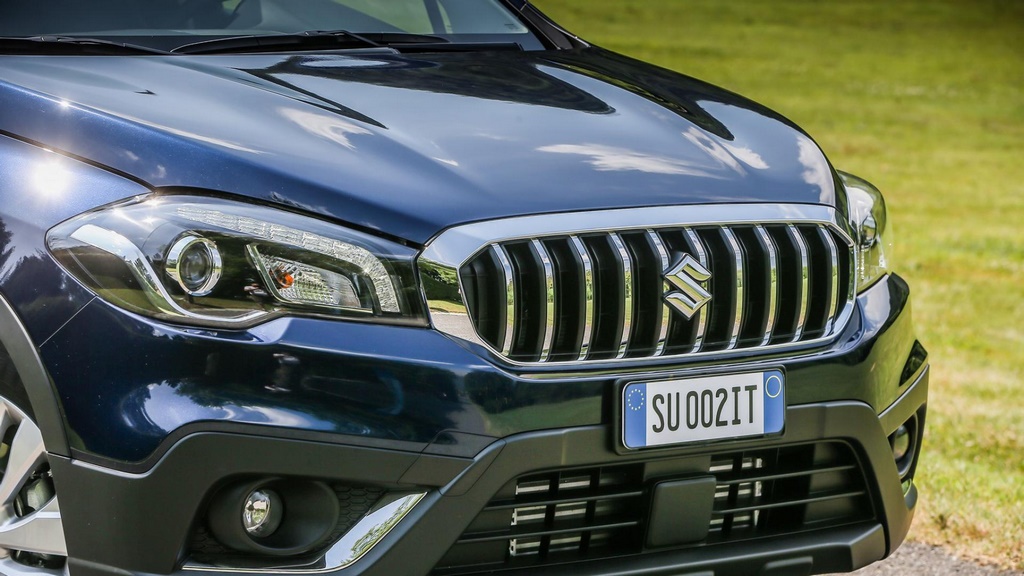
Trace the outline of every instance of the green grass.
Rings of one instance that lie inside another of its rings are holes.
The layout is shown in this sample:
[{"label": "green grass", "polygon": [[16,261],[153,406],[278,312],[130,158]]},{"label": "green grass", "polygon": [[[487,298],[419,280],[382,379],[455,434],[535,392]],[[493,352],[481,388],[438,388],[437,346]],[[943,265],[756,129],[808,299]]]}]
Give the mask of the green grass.
[{"label": "green grass", "polygon": [[810,131],[836,166],[871,180],[886,193],[897,241],[896,269],[911,282],[918,335],[931,354],[932,371],[926,447],[917,478],[922,497],[911,538],[943,545],[962,555],[1024,570],[1024,299],[1024,2],[992,1],[815,2],[811,1],[535,0],[538,6],[566,27],[594,43],[721,85],[776,109]]}]

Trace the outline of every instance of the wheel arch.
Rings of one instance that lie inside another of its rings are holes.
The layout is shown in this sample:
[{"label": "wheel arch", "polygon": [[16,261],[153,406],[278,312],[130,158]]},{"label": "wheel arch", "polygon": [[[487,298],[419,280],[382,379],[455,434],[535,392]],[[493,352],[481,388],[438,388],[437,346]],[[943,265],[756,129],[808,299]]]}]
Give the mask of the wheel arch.
[{"label": "wheel arch", "polygon": [[0,294],[0,348],[11,361],[18,380],[14,385],[20,386],[29,405],[24,408],[32,414],[41,432],[46,450],[51,454],[63,456],[70,455],[61,409],[52,382],[35,345],[14,309],[2,294]]}]

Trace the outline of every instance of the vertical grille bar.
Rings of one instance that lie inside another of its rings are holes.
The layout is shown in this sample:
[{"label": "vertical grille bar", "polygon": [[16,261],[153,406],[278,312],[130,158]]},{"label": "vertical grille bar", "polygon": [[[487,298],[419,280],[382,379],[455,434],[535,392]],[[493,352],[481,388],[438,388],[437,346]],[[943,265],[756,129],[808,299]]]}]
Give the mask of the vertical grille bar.
[{"label": "vertical grille bar", "polygon": [[[664,354],[668,337],[671,315],[671,311],[667,305],[663,304],[661,307],[660,328],[654,356],[660,356]],[[654,247],[660,259],[661,267],[661,271],[668,270],[670,262],[667,250],[658,233],[653,230],[646,230],[647,235]],[[669,288],[668,284],[663,282],[665,293]]]},{"label": "vertical grille bar", "polygon": [[801,284],[799,309],[793,342],[798,342],[802,337],[806,322],[809,307],[810,257],[807,245],[802,235],[794,225],[788,225],[787,231],[798,250],[800,258],[800,275]]},{"label": "vertical grille bar", "polygon": [[551,257],[548,251],[540,240],[534,239],[531,243],[532,248],[542,263],[544,276],[545,302],[543,307],[545,318],[543,323],[544,332],[539,361],[546,362],[550,356],[554,334],[556,314],[555,293],[555,283],[553,266]]},{"label": "vertical grille bar", "polygon": [[622,282],[621,291],[623,310],[622,331],[619,340],[618,351],[615,357],[620,359],[625,357],[628,348],[633,312],[633,294],[634,290],[633,281],[633,267],[632,258],[619,235],[612,232],[609,237],[614,247],[621,266]]},{"label": "vertical grille bar", "polygon": [[497,244],[492,244],[491,249],[500,264],[505,295],[505,304],[506,310],[505,329],[501,345],[502,355],[509,356],[512,350],[516,313],[516,301],[515,280],[511,261],[504,247]]},{"label": "vertical grille bar", "polygon": [[829,297],[826,310],[825,334],[831,333],[834,321],[838,312],[839,290],[839,258],[837,246],[830,232],[822,226],[818,226],[818,231],[825,243],[829,251],[830,272],[831,271],[829,280],[830,284]]},{"label": "vertical grille bar", "polygon": [[593,335],[593,329],[596,322],[595,313],[594,273],[592,261],[587,249],[578,236],[570,236],[570,244],[581,260],[583,267],[583,299],[585,303],[585,312],[583,320],[583,335],[579,352],[578,361],[586,360],[592,345]]},{"label": "vertical grille bar", "polygon": [[768,345],[772,337],[776,321],[779,291],[778,276],[778,253],[773,240],[763,226],[757,225],[755,230],[761,244],[768,255],[769,263],[769,281],[765,329],[765,334],[761,344],[763,346]]},{"label": "vertical grille bar", "polygon": [[744,285],[745,281],[743,253],[742,248],[733,230],[724,227],[723,232],[726,239],[726,246],[734,258],[734,267],[736,280],[733,294],[734,310],[732,324],[729,332],[727,350],[735,349],[739,341],[743,318],[744,302]]},{"label": "vertical grille bar", "polygon": [[[708,307],[704,306],[697,314],[695,319],[697,326],[693,347],[690,353],[696,353],[700,352],[703,346],[707,331],[708,317]],[[709,269],[709,259],[707,251],[699,237],[691,228],[686,228],[685,231],[691,249],[695,252],[699,262],[705,269]],[[704,282],[701,286],[708,289],[708,282]]]}]

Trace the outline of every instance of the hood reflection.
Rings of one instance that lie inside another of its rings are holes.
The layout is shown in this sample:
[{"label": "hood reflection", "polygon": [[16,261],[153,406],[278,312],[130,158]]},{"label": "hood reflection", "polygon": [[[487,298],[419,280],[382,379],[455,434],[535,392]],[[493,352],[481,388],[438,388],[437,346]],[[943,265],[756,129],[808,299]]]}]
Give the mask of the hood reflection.
[{"label": "hood reflection", "polygon": [[722,177],[698,163],[679,158],[651,155],[628,149],[596,144],[574,145],[565,144],[540,147],[537,151],[561,154],[573,154],[588,157],[586,161],[599,171],[636,171],[654,174],[683,175],[716,178]]}]

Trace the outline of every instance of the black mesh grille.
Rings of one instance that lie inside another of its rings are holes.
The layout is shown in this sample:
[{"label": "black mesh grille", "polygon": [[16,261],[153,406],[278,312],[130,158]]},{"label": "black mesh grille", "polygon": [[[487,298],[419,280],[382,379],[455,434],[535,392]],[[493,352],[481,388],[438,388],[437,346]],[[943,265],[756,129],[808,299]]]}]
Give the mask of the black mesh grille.
[{"label": "black mesh grille", "polygon": [[[492,245],[461,267],[460,276],[469,310],[478,334],[495,350],[515,361],[527,363],[584,361],[672,356],[814,341],[832,334],[852,300],[852,247],[833,229],[819,224],[764,224],[590,233],[515,240]],[[705,303],[686,296],[697,310],[685,312],[671,304],[667,296],[683,292],[666,279],[688,257],[694,265],[681,275],[681,281],[710,296]],[[711,278],[701,279],[701,268]]]},{"label": "black mesh grille", "polygon": [[[652,488],[659,481],[713,475],[717,483],[713,511],[706,540],[686,546],[723,545],[741,541],[833,527],[874,519],[875,513],[858,460],[852,448],[844,442],[824,442],[813,444],[721,454],[705,457],[615,466],[554,471],[523,476],[509,483],[496,495],[437,566],[435,576],[470,573],[503,568],[523,568],[643,553]],[[687,511],[679,511],[681,523]]]}]

